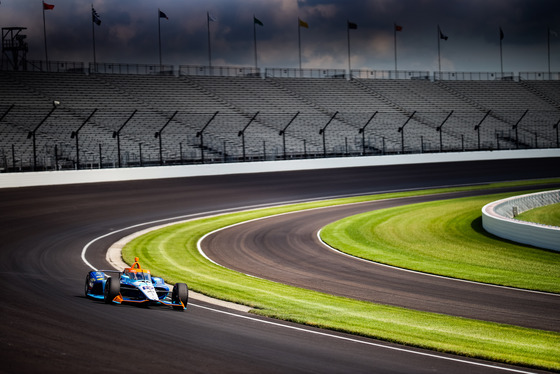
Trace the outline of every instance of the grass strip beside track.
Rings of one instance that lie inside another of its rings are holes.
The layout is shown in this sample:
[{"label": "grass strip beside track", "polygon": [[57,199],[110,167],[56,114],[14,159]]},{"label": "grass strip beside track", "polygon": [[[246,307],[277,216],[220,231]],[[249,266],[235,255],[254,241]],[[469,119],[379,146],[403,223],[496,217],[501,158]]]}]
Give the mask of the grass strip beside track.
[{"label": "grass strip beside track", "polygon": [[[144,266],[170,283],[185,282],[194,290],[210,296],[254,307],[253,313],[289,321],[445,352],[526,366],[556,370],[560,370],[560,334],[556,333],[430,313],[348,299],[280,284],[248,276],[216,265],[206,260],[197,250],[197,241],[207,233],[226,226],[256,218],[297,210],[362,201],[463,190],[468,188],[445,189],[386,194],[298,204],[229,214],[195,220],[171,226],[140,236],[126,245],[123,251],[124,260],[130,264],[135,256],[140,257]],[[486,185],[478,188],[490,187]]]},{"label": "grass strip beside track", "polygon": [[321,230],[321,238],[331,246],[351,255],[373,261],[423,272],[480,282],[556,293],[560,293],[560,254],[503,240],[488,233],[482,228],[481,207],[493,201],[517,195],[520,193],[502,194],[463,198],[408,205],[364,213],[343,219],[328,225]]},{"label": "grass strip beside track", "polygon": [[555,203],[557,204],[553,204],[529,210],[518,215],[519,216],[514,217],[519,220],[554,226],[560,226],[560,203]]}]

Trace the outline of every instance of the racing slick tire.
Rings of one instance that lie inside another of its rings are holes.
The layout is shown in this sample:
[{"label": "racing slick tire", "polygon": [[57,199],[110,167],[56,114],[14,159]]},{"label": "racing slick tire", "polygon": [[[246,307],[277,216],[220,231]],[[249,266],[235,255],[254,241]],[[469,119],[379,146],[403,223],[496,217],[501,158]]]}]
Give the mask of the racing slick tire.
[{"label": "racing slick tire", "polygon": [[172,299],[173,303],[177,303],[178,305],[181,301],[183,303],[184,307],[180,306],[173,306],[173,309],[177,310],[184,311],[186,308],[188,300],[188,286],[184,283],[176,283],[173,288],[172,295]]},{"label": "racing slick tire", "polygon": [[117,295],[119,295],[120,291],[120,284],[118,280],[114,282],[114,279],[110,277],[106,281],[104,292],[104,302],[108,304],[110,304]]},{"label": "racing slick tire", "polygon": [[85,280],[85,286],[84,290],[85,296],[86,298],[90,298],[89,293],[88,295],[89,285],[90,278],[89,274],[87,274]]}]

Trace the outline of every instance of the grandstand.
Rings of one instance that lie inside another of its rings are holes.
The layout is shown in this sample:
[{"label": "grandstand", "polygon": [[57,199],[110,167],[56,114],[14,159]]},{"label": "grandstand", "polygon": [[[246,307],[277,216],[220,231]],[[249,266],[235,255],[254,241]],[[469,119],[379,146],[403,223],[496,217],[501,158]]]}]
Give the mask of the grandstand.
[{"label": "grandstand", "polygon": [[[29,60],[23,69],[0,71],[0,170],[5,171],[41,170],[183,164],[206,162],[226,162],[408,153],[502,149],[559,147],[558,126],[560,119],[560,82],[558,73],[550,74],[544,79],[535,73],[508,74],[488,73],[474,76],[460,73],[398,72],[352,71],[351,80],[344,70],[306,69],[259,69],[243,67],[180,66],[176,72],[172,66],[111,64],[92,64],[86,69],[80,63],[52,62],[47,66]],[[53,101],[61,103],[53,108]]]}]

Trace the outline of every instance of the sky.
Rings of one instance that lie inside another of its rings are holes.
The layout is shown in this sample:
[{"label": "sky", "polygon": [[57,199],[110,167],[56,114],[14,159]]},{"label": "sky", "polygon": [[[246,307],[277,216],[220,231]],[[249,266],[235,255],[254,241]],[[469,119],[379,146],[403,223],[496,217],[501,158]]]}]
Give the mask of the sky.
[{"label": "sky", "polygon": [[[350,40],[350,59],[352,69],[377,70],[393,70],[395,66],[395,38],[396,34],[398,70],[437,71],[441,62],[441,70],[453,72],[497,72],[501,71],[500,48],[500,27],[503,31],[502,54],[503,72],[547,72],[549,55],[551,72],[560,72],[560,0],[86,0],[44,0],[55,8],[44,12],[48,55],[50,61],[93,61],[92,4],[101,19],[101,26],[95,25],[96,62],[120,63],[159,64],[158,20],[161,39],[162,64],[176,65],[209,65],[207,11],[216,20],[209,23],[212,66],[255,66],[254,28],[256,32],[258,66],[262,68],[298,68],[300,45],[302,68],[323,69],[348,69],[348,44]],[[42,0],[0,0],[0,27],[27,27],[28,60],[45,60]],[[309,28],[298,27],[298,17],[308,24]],[[347,30],[348,21],[357,24],[357,29]],[[438,25],[448,40],[439,39]],[[253,24],[253,16],[262,22],[263,26]],[[169,18],[158,18],[158,9]],[[395,32],[395,24],[402,26],[402,31]],[[440,48],[438,59],[438,39]]]}]

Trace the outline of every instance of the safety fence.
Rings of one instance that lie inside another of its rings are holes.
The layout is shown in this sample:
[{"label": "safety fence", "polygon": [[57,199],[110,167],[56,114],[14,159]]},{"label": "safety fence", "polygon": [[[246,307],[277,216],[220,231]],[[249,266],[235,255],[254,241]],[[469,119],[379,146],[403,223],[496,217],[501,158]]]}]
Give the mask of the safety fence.
[{"label": "safety fence", "polygon": [[505,80],[517,81],[526,80],[560,80],[560,72],[519,72],[516,76],[515,72],[441,72],[398,70],[352,69],[349,73],[347,69],[325,68],[291,68],[239,66],[171,65],[103,62],[96,63],[88,62],[25,60],[15,68],[9,64],[3,62],[0,66],[0,70],[5,71],[57,72],[63,73],[98,74],[170,75],[209,76],[250,76],[266,78],[329,78],[362,79],[414,80],[447,81],[457,80],[472,81],[482,81]]}]

